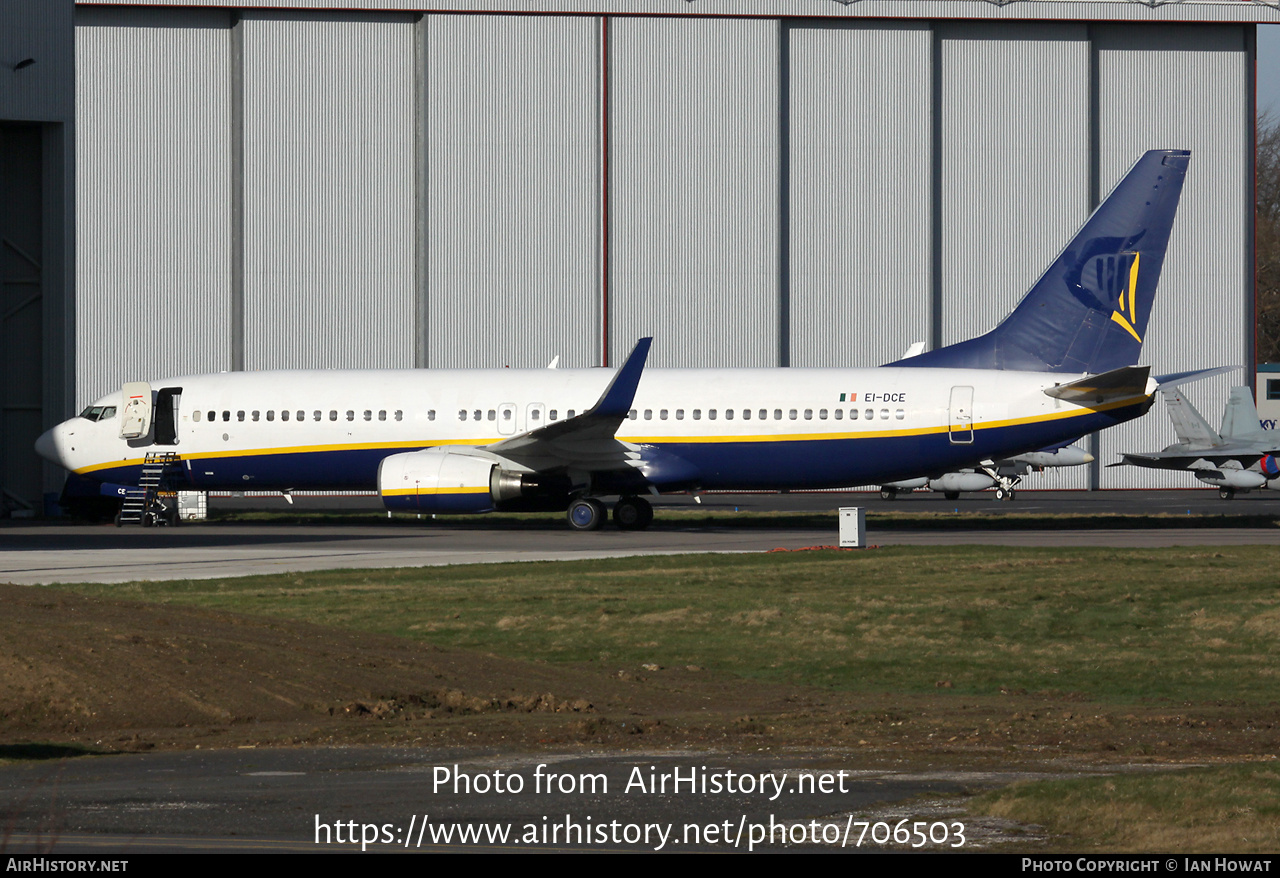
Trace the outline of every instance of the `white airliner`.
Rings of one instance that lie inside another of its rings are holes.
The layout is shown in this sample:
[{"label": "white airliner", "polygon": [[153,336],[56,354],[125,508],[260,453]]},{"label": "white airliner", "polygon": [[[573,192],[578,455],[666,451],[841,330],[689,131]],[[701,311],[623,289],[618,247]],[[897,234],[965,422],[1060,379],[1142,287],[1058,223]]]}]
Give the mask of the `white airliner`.
[{"label": "white airliner", "polygon": [[[653,516],[644,495],[683,490],[815,488],[884,483],[928,473],[947,473],[1066,442],[1144,414],[1159,382],[1137,363],[1189,159],[1187,151],[1163,150],[1143,155],[1007,318],[983,336],[873,369],[645,369],[651,339],[640,339],[621,369],[594,369],[237,372],[130,383],[39,437],[37,452],[72,472],[65,494],[118,495],[148,481],[173,489],[377,489],[391,510],[439,513],[471,513],[515,509],[565,509],[572,528],[594,530],[607,518],[601,497],[615,497],[613,520],[621,528],[644,528]],[[160,514],[151,490],[143,522]]]}]

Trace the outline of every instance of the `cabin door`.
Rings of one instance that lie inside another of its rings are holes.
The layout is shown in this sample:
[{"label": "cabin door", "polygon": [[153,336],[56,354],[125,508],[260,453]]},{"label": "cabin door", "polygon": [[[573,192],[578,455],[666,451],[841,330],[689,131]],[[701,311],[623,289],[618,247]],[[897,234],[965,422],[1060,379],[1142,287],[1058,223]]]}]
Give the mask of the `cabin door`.
[{"label": "cabin door", "polygon": [[956,386],[951,389],[949,412],[949,436],[951,444],[971,444],[973,440],[973,386]]}]

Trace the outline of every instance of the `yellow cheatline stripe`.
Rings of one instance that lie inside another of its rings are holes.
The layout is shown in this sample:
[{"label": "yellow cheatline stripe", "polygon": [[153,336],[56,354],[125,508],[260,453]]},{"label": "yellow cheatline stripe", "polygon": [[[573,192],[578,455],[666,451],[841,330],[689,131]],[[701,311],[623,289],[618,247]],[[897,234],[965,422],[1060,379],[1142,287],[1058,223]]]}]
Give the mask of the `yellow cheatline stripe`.
[{"label": "yellow cheatline stripe", "polygon": [[[620,441],[642,444],[671,443],[676,444],[724,443],[735,442],[787,442],[917,436],[951,432],[957,429],[968,433],[969,425],[952,426],[944,424],[923,428],[851,432],[777,435],[748,435],[744,436],[726,435],[703,437],[666,436],[662,437],[617,436]],[[986,430],[1079,417],[1088,414],[1136,404],[1147,399],[1145,394],[1105,404],[1020,418],[995,421],[976,422],[971,427],[975,430]]]},{"label": "yellow cheatline stripe", "polygon": [[[174,447],[182,461],[197,461],[224,458],[264,455],[303,454],[330,451],[346,451],[376,449],[399,449],[410,451],[428,447],[451,445],[481,447],[498,442],[499,438],[459,439],[362,443],[294,446],[273,447],[254,449],[200,452],[187,455],[182,453],[180,445]],[[132,458],[79,468],[74,472],[84,474],[103,469],[142,465],[146,458]]]},{"label": "yellow cheatline stripe", "polygon": [[425,488],[389,489],[381,491],[384,496],[462,494],[476,494],[481,493],[488,494],[490,490],[489,486],[461,487],[455,488]]},{"label": "yellow cheatline stripe", "polygon": [[[617,436],[619,441],[641,444],[688,444],[793,442],[919,436],[952,432],[955,428],[947,424],[921,428],[851,432],[772,435],[662,436]],[[357,443],[347,445],[319,445],[204,452],[180,456],[182,460],[193,462],[217,458],[317,453],[329,451],[349,451],[379,448],[411,450],[449,445],[472,447],[482,447],[501,441],[497,438],[477,439],[424,440],[419,442]],[[1149,399],[1145,394],[1103,404],[1007,420],[976,422],[971,427],[975,430],[986,430],[1079,417],[1089,414],[1133,405]],[[105,469],[143,465],[145,458],[137,458],[92,465],[75,470],[79,475]],[[961,430],[967,432],[968,426],[960,426]]]}]

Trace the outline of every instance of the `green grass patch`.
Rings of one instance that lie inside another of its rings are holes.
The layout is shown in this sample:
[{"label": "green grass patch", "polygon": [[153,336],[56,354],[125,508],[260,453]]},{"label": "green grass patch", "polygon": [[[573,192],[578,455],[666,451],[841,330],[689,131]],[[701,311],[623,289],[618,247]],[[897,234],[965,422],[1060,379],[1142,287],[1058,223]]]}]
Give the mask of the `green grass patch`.
[{"label": "green grass patch", "polygon": [[935,692],[991,694],[1007,691],[1074,693],[1100,700],[1162,699],[1273,702],[1279,691],[1275,658],[1280,641],[1280,590],[1274,570],[1274,549],[1265,547],[1185,548],[1144,550],[957,547],[898,547],[873,551],[655,557],[307,573],[196,581],[70,586],[80,593],[219,608],[394,635],[517,658],[618,667],[654,662],[668,667],[693,664],[753,678],[824,686],[852,692]]},{"label": "green grass patch", "polygon": [[1269,764],[1196,769],[1150,775],[1131,775],[1021,783],[976,797],[969,805],[969,814],[1000,817],[1043,827],[1051,836],[1047,846],[1051,849],[1077,851],[1188,853],[1273,853],[1280,848],[1280,766]]},{"label": "green grass patch", "polygon": [[[968,529],[979,530],[1047,530],[1067,526],[1086,529],[1245,528],[1280,528],[1280,515],[1252,511],[1245,513],[1234,510],[1215,514],[1177,515],[1173,514],[1083,513],[1040,514],[1011,511],[1008,505],[995,503],[956,511],[867,511],[868,526],[904,530]],[[657,506],[653,528],[657,530],[702,527],[834,530],[836,510],[794,511],[730,509],[723,505],[704,506]],[[376,511],[287,509],[277,510],[212,509],[209,514],[210,522],[288,525],[405,526],[422,527],[424,522],[417,515]],[[532,526],[563,530],[564,514],[559,512],[440,516],[431,521],[430,527],[461,530],[527,529]],[[845,504],[858,504],[859,499],[847,499]]]}]

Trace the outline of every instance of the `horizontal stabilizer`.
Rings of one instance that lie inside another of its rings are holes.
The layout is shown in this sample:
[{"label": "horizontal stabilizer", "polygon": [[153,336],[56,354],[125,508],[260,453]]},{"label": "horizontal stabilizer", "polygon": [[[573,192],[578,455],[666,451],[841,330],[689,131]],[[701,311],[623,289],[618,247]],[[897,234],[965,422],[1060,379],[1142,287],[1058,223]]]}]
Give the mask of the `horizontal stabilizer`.
[{"label": "horizontal stabilizer", "polygon": [[1148,396],[1153,391],[1148,389],[1150,367],[1144,366],[1127,366],[1096,375],[1087,376],[1075,381],[1045,389],[1046,395],[1079,405],[1098,405],[1117,400]]},{"label": "horizontal stabilizer", "polygon": [[1170,387],[1174,387],[1244,368],[1240,366],[1223,366],[1206,369],[1197,370],[1154,376],[1159,389],[1163,390]]}]

